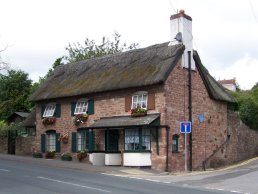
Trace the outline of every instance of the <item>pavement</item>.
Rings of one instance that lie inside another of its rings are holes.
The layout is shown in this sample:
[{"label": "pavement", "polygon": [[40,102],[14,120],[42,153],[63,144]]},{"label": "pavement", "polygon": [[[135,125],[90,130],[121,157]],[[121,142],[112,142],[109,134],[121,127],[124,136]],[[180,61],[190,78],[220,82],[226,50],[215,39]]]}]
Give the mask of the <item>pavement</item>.
[{"label": "pavement", "polygon": [[175,173],[170,173],[159,171],[153,169],[147,168],[132,167],[114,166],[94,166],[94,165],[83,162],[78,162],[77,160],[69,161],[63,161],[60,159],[52,159],[38,158],[34,158],[31,156],[23,156],[3,154],[0,154],[0,160],[5,160],[16,161],[47,166],[54,167],[74,169],[83,171],[92,172],[96,172],[109,174],[120,175],[135,175],[158,176],[165,175],[178,176],[185,176],[198,175],[207,174],[213,172],[219,172],[240,167],[248,164],[256,160],[258,160],[258,157],[250,159],[240,163],[222,168],[220,169],[207,169],[207,171],[199,171]]},{"label": "pavement", "polygon": [[164,174],[164,172],[157,171],[153,169],[147,168],[128,167],[118,166],[97,166],[84,162],[80,162],[76,160],[70,161],[63,161],[60,159],[52,159],[38,158],[34,158],[31,156],[7,155],[9,154],[0,154],[0,160],[18,161],[20,162],[29,163],[37,165],[41,165],[53,167],[64,168],[74,169],[84,171],[91,172],[95,172],[111,174],[130,175],[155,175]]}]

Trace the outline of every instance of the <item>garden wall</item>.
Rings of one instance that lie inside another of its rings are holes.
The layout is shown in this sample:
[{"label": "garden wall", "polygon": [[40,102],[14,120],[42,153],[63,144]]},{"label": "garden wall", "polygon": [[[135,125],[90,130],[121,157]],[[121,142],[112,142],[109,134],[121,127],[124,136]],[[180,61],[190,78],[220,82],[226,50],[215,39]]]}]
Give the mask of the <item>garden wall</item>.
[{"label": "garden wall", "polygon": [[230,111],[228,113],[228,133],[230,137],[227,143],[211,158],[210,163],[210,167],[216,167],[233,164],[253,157],[258,156],[258,131],[256,131],[251,129],[242,122],[238,114],[234,112]]}]

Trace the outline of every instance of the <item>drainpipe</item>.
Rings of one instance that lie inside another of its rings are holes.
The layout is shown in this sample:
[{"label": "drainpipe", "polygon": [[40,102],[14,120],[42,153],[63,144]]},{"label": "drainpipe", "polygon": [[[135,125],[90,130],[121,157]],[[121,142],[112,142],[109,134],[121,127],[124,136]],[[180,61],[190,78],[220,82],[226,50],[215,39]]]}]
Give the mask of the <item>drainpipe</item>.
[{"label": "drainpipe", "polygon": [[168,172],[168,161],[169,147],[169,128],[167,125],[166,130],[166,167],[165,171]]},{"label": "drainpipe", "polygon": [[[188,51],[188,58],[189,68],[188,66],[189,74],[188,72],[189,78],[189,120],[192,124],[192,83],[191,66],[191,51]],[[189,150],[190,154],[189,163],[189,170],[192,171],[192,131],[189,135]]]}]

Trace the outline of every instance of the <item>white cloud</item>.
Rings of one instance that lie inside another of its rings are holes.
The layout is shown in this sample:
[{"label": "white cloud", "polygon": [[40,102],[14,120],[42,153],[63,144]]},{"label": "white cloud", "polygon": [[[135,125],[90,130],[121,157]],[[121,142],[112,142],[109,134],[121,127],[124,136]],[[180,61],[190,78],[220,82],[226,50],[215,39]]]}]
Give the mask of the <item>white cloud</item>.
[{"label": "white cloud", "polygon": [[217,79],[229,79],[236,78],[237,83],[239,83],[241,89],[245,89],[244,90],[252,88],[258,81],[258,75],[257,77],[258,69],[258,59],[254,58],[252,58],[248,55],[247,55],[242,58],[239,59],[233,63],[233,65],[220,69],[213,69],[209,72]]}]

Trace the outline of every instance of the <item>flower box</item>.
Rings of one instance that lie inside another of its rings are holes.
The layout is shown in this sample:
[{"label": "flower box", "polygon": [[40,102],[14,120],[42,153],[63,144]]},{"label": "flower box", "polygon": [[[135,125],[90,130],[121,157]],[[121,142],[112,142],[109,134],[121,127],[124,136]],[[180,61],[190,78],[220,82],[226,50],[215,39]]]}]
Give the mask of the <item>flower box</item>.
[{"label": "flower box", "polygon": [[132,117],[136,117],[145,116],[147,115],[147,110],[142,108],[138,108],[134,109],[130,109],[132,110],[130,112]]},{"label": "flower box", "polygon": [[55,117],[46,117],[42,119],[43,126],[44,125],[49,125],[54,124],[56,120]]},{"label": "flower box", "polygon": [[82,123],[85,123],[87,121],[88,115],[89,114],[77,114],[73,117],[73,121],[74,125],[78,126],[79,125]]}]

